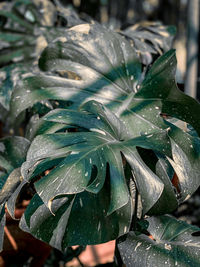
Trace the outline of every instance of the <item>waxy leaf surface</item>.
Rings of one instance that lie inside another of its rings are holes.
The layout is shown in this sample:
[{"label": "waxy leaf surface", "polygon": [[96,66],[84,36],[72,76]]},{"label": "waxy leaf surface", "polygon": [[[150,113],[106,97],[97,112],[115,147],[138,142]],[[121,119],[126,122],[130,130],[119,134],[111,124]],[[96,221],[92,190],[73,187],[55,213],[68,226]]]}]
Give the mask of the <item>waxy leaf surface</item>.
[{"label": "waxy leaf surface", "polygon": [[159,267],[168,266],[188,267],[190,266],[194,267],[199,266],[200,262],[199,256],[200,250],[200,238],[199,236],[200,230],[198,227],[190,225],[182,221],[179,221],[171,216],[164,216],[152,217],[146,220],[150,223],[149,224],[148,231],[152,237],[152,239],[146,235],[143,234],[137,235],[133,232],[129,232],[127,236],[123,240],[119,241],[118,246],[123,261],[126,266],[130,267],[151,266],[155,266]]}]

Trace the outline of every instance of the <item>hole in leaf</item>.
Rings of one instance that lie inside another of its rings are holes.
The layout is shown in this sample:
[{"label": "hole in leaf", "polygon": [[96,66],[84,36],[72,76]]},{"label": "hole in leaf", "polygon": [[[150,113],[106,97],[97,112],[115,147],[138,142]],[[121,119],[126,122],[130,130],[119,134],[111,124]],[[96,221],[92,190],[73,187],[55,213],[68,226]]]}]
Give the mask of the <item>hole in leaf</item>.
[{"label": "hole in leaf", "polygon": [[98,170],[95,164],[94,166],[93,164],[92,168],[90,180],[88,186],[93,183],[97,176]]},{"label": "hole in leaf", "polygon": [[180,186],[179,179],[176,173],[174,173],[174,175],[171,181],[173,185],[176,189],[179,194],[181,190],[180,191]]},{"label": "hole in leaf", "polygon": [[200,231],[197,231],[191,234],[193,236],[200,236]]},{"label": "hole in leaf", "polygon": [[55,73],[59,75],[60,77],[70,79],[77,80],[81,80],[81,77],[74,72],[65,70],[57,70]]},{"label": "hole in leaf", "polygon": [[[149,168],[154,172],[156,171],[155,168],[156,164],[158,160],[158,159],[153,150],[147,149],[140,147],[136,146],[137,150],[139,153],[142,159]],[[150,159],[152,160],[149,160]]]}]

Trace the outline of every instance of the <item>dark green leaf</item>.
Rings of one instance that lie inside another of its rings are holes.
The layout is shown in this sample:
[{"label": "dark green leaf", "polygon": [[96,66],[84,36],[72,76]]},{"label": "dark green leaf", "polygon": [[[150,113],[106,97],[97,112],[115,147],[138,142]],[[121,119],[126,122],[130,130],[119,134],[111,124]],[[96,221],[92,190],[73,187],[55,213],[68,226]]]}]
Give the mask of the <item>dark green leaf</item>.
[{"label": "dark green leaf", "polygon": [[172,184],[171,181],[173,177],[174,173],[173,169],[165,157],[162,156],[157,154],[158,160],[155,167],[156,167],[156,173],[159,177],[164,185],[164,189],[161,196],[157,202],[148,214],[157,214],[155,213],[161,214],[165,214],[173,211],[178,207],[177,194],[175,195],[174,193],[176,189]]},{"label": "dark green leaf", "polygon": [[148,219],[149,225],[148,230],[150,234],[153,238],[153,240],[147,236],[143,234],[136,236],[134,232],[130,232],[127,236],[125,240],[118,243],[118,247],[124,263],[127,267],[132,266],[136,267],[145,266],[152,266],[161,267],[165,266],[190,267],[196,267],[200,265],[200,260],[199,256],[200,250],[200,237],[192,234],[200,230],[198,227],[186,224],[185,222],[176,220],[176,219],[169,216],[161,216],[159,217],[152,217]]},{"label": "dark green leaf", "polygon": [[[114,212],[108,216],[107,214],[107,210],[109,206],[109,194],[105,187],[98,195],[87,192],[75,195],[61,196],[53,201],[52,206],[53,215],[37,195],[32,199],[30,204],[26,210],[23,218],[20,223],[20,227],[24,230],[29,232],[37,238],[42,240],[59,249],[62,250],[68,246],[76,245],[76,244],[80,245],[97,244],[113,240],[127,232],[130,226],[132,214],[132,210],[130,202],[125,206]],[[104,209],[99,208],[104,206]]]},{"label": "dark green leaf", "polygon": [[[57,196],[63,194],[71,194],[83,192],[85,190],[96,194],[101,190],[105,183],[106,169],[107,163],[111,190],[110,206],[108,213],[112,212],[127,204],[129,196],[125,180],[121,152],[123,154],[130,165],[136,178],[136,183],[143,200],[143,212],[146,213],[156,202],[159,198],[163,190],[164,185],[158,176],[150,170],[148,166],[143,161],[139,155],[136,148],[138,146],[149,149],[153,149],[158,152],[171,156],[169,140],[167,136],[167,131],[161,131],[153,134],[130,139],[126,132],[126,128],[120,120],[109,110],[96,102],[92,102],[85,104],[85,108],[92,113],[81,112],[70,110],[55,110],[49,113],[45,117],[46,120],[86,128],[85,132],[66,133],[46,134],[36,137],[32,143],[25,162],[22,167],[22,172],[24,177],[29,180],[48,169],[53,160],[58,159],[60,162],[50,173],[34,184],[39,195],[47,206],[51,205],[51,200]],[[49,184],[54,185],[49,188]]]}]

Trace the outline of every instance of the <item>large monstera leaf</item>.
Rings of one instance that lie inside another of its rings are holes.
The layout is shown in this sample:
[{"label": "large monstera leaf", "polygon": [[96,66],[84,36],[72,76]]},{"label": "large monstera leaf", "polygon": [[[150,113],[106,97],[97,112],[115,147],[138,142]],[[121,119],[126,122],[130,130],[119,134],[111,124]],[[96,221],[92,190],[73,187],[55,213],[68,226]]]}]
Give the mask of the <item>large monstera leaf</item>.
[{"label": "large monstera leaf", "polygon": [[118,242],[118,247],[123,261],[125,265],[129,267],[152,266],[162,267],[163,266],[169,266],[186,267],[193,266],[195,267],[200,265],[200,260],[199,256],[200,252],[200,230],[198,227],[190,225],[182,221],[179,221],[172,217],[164,215],[166,216],[152,217],[146,220],[149,222],[148,231],[152,237],[152,239],[144,234],[137,235],[133,232],[129,232],[125,239]]},{"label": "large monstera leaf", "polygon": [[[109,103],[120,98],[124,99],[132,92],[136,90],[136,86],[141,74],[141,65],[128,41],[117,33],[108,30],[97,24],[82,24],[77,26],[70,28],[60,40],[51,44],[42,54],[39,64],[41,70],[47,71],[47,75],[34,76],[24,80],[24,85],[17,88],[12,100],[12,112],[13,116],[17,116],[22,111],[37,102],[45,99],[58,100],[65,100],[71,103],[71,107],[77,107],[84,102],[91,100],[97,100],[103,103]],[[30,94],[25,94],[26,90],[30,90]]]},{"label": "large monstera leaf", "polygon": [[0,222],[1,226],[0,235],[0,250],[2,250],[3,240],[5,221],[5,206],[6,202],[8,211],[11,211],[11,216],[14,216],[15,202],[17,196],[20,190],[25,183],[22,178],[20,170],[20,166],[24,161],[26,157],[26,153],[29,146],[29,141],[24,138],[15,136],[17,137],[8,137],[0,139],[0,166],[1,170],[0,177]]},{"label": "large monstera leaf", "polygon": [[[171,124],[169,128],[133,138],[129,135],[125,125],[118,117],[107,108],[96,102],[92,101],[84,105],[84,111],[79,111],[64,109],[56,109],[47,114],[43,119],[47,121],[65,124],[70,128],[76,127],[82,131],[46,134],[37,136],[32,143],[28,152],[26,161],[22,166],[22,174],[25,180],[34,182],[37,194],[31,203],[24,216],[21,226],[24,230],[28,231],[37,237],[61,249],[68,245],[105,242],[119,236],[129,230],[132,216],[134,211],[133,206],[135,199],[131,197],[129,185],[131,178],[136,185],[142,200],[143,215],[150,211],[156,214],[169,212],[177,208],[177,201],[174,189],[168,172],[169,164],[184,168],[177,159],[181,151],[186,164],[187,173],[195,167],[195,174],[199,163],[199,158],[195,156],[193,148],[186,152],[175,138],[183,131]],[[196,175],[188,177],[182,170],[183,177],[180,181],[180,188],[183,184],[182,201],[190,194],[189,190],[195,190],[199,183]],[[152,170],[138,152],[138,147],[154,152],[157,157],[156,169]],[[188,144],[193,144],[198,151],[200,147],[199,139],[185,133]],[[127,163],[131,169],[132,177],[125,177],[124,170]],[[81,213],[76,227],[73,220],[79,209]],[[42,230],[44,224],[51,225],[51,230],[47,233]],[[63,221],[62,234],[58,237],[57,232]],[[94,222],[94,228],[91,233],[88,221]],[[108,231],[106,225],[113,225],[112,230]],[[186,183],[195,184],[187,189]],[[42,175],[48,170],[49,174]],[[176,146],[180,149],[172,149]],[[57,243],[60,237],[59,246]]]}]

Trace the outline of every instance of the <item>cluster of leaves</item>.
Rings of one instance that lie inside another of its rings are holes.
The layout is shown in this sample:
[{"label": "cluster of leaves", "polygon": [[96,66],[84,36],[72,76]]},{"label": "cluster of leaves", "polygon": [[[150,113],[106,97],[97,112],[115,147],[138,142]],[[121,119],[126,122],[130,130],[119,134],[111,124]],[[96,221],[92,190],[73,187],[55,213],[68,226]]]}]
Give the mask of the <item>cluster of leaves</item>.
[{"label": "cluster of leaves", "polygon": [[[155,266],[169,265],[186,266],[198,266],[200,245],[198,234],[199,229],[176,220],[164,214],[170,213],[176,209],[180,203],[188,199],[199,187],[200,141],[200,127],[198,115],[200,111],[200,106],[195,100],[184,94],[178,89],[175,81],[176,63],[175,50],[169,50],[157,59],[146,73],[143,65],[150,63],[138,57],[146,51],[150,54],[161,53],[169,48],[169,28],[162,28],[162,34],[151,24],[143,31],[138,27],[119,33],[107,29],[96,23],[83,23],[66,29],[51,24],[42,31],[49,37],[48,44],[39,57],[37,73],[33,73],[30,67],[19,79],[8,100],[9,106],[9,120],[16,126],[23,121],[25,128],[25,136],[6,137],[0,141],[1,191],[1,225],[0,240],[3,239],[3,227],[5,223],[5,204],[9,213],[14,217],[15,203],[22,187],[28,183],[34,187],[35,193],[20,221],[20,227],[37,238],[61,250],[65,250],[66,246],[96,244],[119,238],[118,247],[126,266],[154,266],[154,259],[160,257]],[[32,36],[43,29],[36,20]],[[28,9],[24,19],[31,19],[35,9]],[[147,40],[140,52],[139,45],[143,39]],[[3,27],[2,36],[7,36],[7,27]],[[6,89],[4,80],[1,89]],[[175,184],[174,179],[175,173],[178,178]],[[25,66],[23,57],[21,65]],[[11,56],[9,63],[15,58]],[[8,19],[14,19],[9,14]]]}]

